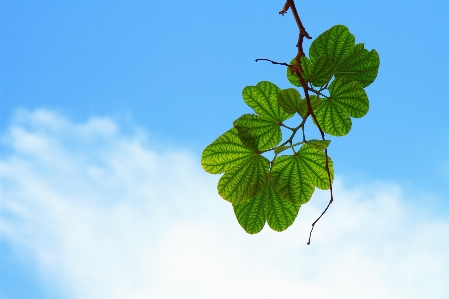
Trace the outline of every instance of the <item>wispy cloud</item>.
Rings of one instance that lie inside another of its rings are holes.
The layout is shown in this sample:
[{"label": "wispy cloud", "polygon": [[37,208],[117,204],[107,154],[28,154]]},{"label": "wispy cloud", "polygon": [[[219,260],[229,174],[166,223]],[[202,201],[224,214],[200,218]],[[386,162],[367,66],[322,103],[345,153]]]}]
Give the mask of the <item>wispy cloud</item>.
[{"label": "wispy cloud", "polygon": [[449,298],[449,262],[449,220],[430,218],[420,207],[408,204],[399,185],[378,181],[350,187],[347,180],[338,176],[335,183],[336,202],[317,226],[310,246],[305,245],[311,223],[327,203],[327,193],[317,193],[311,202],[301,208],[296,223],[284,233],[274,233],[267,226],[259,235],[249,236],[241,229],[234,217],[231,206],[216,194],[217,177],[206,174],[199,165],[199,155],[185,150],[155,151],[144,134],[125,134],[117,123],[108,118],[92,118],[85,122],[75,123],[57,113],[45,110],[20,110],[2,138],[0,234],[19,253],[28,252],[39,266],[45,281],[53,285],[65,288],[73,298],[277,298],[298,296],[313,298]]}]

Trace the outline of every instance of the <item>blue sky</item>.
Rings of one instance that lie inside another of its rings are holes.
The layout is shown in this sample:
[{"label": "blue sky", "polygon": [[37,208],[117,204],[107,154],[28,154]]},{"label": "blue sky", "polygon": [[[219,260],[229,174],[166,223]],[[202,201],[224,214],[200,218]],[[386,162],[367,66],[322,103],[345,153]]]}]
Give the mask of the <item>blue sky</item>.
[{"label": "blue sky", "polygon": [[[447,241],[441,241],[449,232],[449,156],[449,107],[444,88],[449,75],[447,18],[449,7],[448,1],[301,1],[297,3],[299,13],[308,32],[314,38],[335,24],[344,24],[367,49],[377,49],[381,62],[377,80],[367,90],[371,109],[364,118],[354,120],[351,132],[343,138],[333,138],[329,153],[335,164],[338,196],[332,208],[335,212],[325,217],[317,228],[316,243],[305,249],[306,237],[310,224],[325,204],[328,194],[316,195],[316,200],[301,209],[297,222],[283,234],[264,232],[256,237],[243,234],[231,211],[215,192],[216,177],[203,173],[199,161],[202,149],[230,127],[236,118],[251,111],[242,100],[241,92],[244,87],[267,79],[282,88],[290,87],[283,67],[253,60],[263,58],[288,62],[295,56],[297,32],[291,13],[279,16],[283,1],[69,1],[1,1],[0,98],[1,168],[0,298],[139,298],[149,294],[159,298],[177,298],[176,290],[190,298],[210,296],[205,285],[194,279],[212,271],[191,256],[209,256],[209,263],[230,274],[243,267],[241,278],[257,274],[254,264],[275,276],[258,276],[245,287],[235,287],[235,293],[260,298],[251,288],[260,290],[265,280],[278,282],[287,295],[302,290],[314,298],[326,298],[326,292],[341,294],[342,298],[361,298],[354,283],[372,291],[374,297],[397,298],[401,295],[419,296],[415,282],[420,282],[439,299],[449,294],[447,284],[448,272]],[[338,284],[329,277],[343,265],[350,265],[342,276],[352,282]],[[388,267],[421,274],[402,276],[383,272]],[[290,268],[285,258],[292,255],[306,273]],[[210,274],[210,285],[220,288],[223,277]],[[362,269],[373,269],[365,280],[356,280]],[[388,280],[406,282],[400,286],[374,283]],[[191,271],[172,276],[170,271],[178,271],[184,266]],[[247,260],[217,258],[229,256],[250,256]],[[442,279],[427,283],[420,275]],[[289,249],[269,245],[275,240]],[[263,265],[260,256],[272,256]],[[238,286],[238,278],[225,281]],[[106,257],[114,257],[114,268]],[[140,277],[153,281],[148,286]],[[309,126],[310,137],[317,133]]]}]

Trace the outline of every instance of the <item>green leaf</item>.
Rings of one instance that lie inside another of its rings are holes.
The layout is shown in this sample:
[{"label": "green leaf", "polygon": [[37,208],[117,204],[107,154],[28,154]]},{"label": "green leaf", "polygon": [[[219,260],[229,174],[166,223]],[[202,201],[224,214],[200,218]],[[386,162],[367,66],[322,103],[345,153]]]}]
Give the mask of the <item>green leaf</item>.
[{"label": "green leaf", "polygon": [[[326,133],[335,136],[343,136],[347,134],[350,130],[352,126],[352,122],[350,118],[344,108],[339,105],[334,101],[327,99],[323,99],[322,105],[317,109],[314,113],[319,124],[322,130]],[[312,121],[315,123],[315,120]]]},{"label": "green leaf", "polygon": [[346,55],[351,49],[355,44],[355,39],[354,35],[352,35],[347,27],[343,25],[336,25],[331,28],[327,30],[317,37],[312,43],[309,49],[309,55],[312,62],[315,62],[318,58],[320,56],[324,54],[328,56],[333,62],[336,67],[341,63]]},{"label": "green leaf", "polygon": [[289,146],[280,146],[275,148],[275,154],[278,154],[283,151],[289,148],[290,148],[294,147],[300,144],[302,144],[305,142],[300,142],[293,144]]},{"label": "green leaf", "polygon": [[300,205],[296,205],[288,201],[283,199],[276,193],[271,184],[269,184],[266,189],[266,205],[267,221],[269,226],[275,231],[281,232],[285,230],[293,223],[297,216],[298,212],[300,208]]},{"label": "green leaf", "polygon": [[284,89],[279,92],[278,95],[278,102],[285,112],[289,114],[293,114],[298,111],[299,111],[302,100],[300,93],[294,88],[287,88],[289,89]]},{"label": "green leaf", "polygon": [[310,181],[308,174],[300,165],[301,163],[300,158],[296,155],[291,156],[280,156],[275,159],[271,173],[271,177],[274,189],[279,196],[297,205],[305,203],[309,201],[314,191],[314,187],[313,182]]},{"label": "green leaf", "polygon": [[270,162],[265,157],[258,155],[253,155],[253,156],[225,173],[220,179],[218,183],[218,193],[226,200],[234,204],[244,203],[248,199],[260,193],[265,188],[267,181],[268,170]]},{"label": "green leaf", "polygon": [[338,78],[343,76],[352,78],[352,79],[357,81],[364,87],[368,86],[374,81],[377,76],[380,63],[379,55],[376,50],[369,51],[364,48],[364,44],[361,43],[354,46],[346,55],[340,63],[340,64],[336,66],[335,77]]},{"label": "green leaf", "polygon": [[300,144],[301,144],[305,143],[301,141],[301,142],[296,143],[288,146],[278,146],[278,147],[274,149],[274,153],[276,154],[280,154],[278,153],[285,151],[286,149],[294,147]]},{"label": "green leaf", "polygon": [[283,151],[289,148],[294,147],[292,146],[278,146],[280,147],[276,147],[274,151],[276,155],[277,154],[278,154]]},{"label": "green leaf", "polygon": [[262,230],[265,224],[266,220],[266,204],[268,193],[270,192],[268,186],[262,191],[262,192],[255,196],[240,204],[233,205],[234,212],[239,223],[246,232],[250,234],[256,234]]},{"label": "green leaf", "polygon": [[369,102],[365,91],[361,85],[356,81],[347,77],[341,77],[337,78],[330,84],[329,89],[331,100],[340,106],[346,111],[348,115],[357,118],[363,117],[368,112],[369,108]]},{"label": "green leaf", "polygon": [[297,216],[300,206],[292,203],[281,198],[274,190],[269,180],[264,190],[256,196],[249,199],[245,202],[237,205],[233,205],[234,212],[239,223],[246,232],[250,234],[256,234],[262,230],[267,220],[270,227],[274,230],[280,232],[285,230],[293,223]]},{"label": "green leaf", "polygon": [[[322,54],[313,62],[311,70],[308,72],[308,76],[307,81],[309,81],[315,86],[322,86],[328,82],[329,82],[333,75],[334,65],[331,59],[326,55]],[[308,58],[302,57],[306,59]]]},{"label": "green leaf", "polygon": [[351,78],[345,77],[336,78],[329,86],[330,98],[324,99],[322,105],[315,111],[315,115],[323,131],[331,135],[338,136],[344,136],[349,132],[352,126],[352,122],[349,116],[356,117],[356,118],[363,117],[369,111],[369,104],[367,96],[361,84]]},{"label": "green leaf", "polygon": [[[326,155],[322,150],[318,150],[311,147],[307,144],[304,144],[298,152],[298,155],[300,163],[300,167],[306,171],[311,182],[317,187],[323,190],[329,189],[329,179],[328,174],[326,168]],[[331,181],[333,181],[334,173],[332,160],[328,156],[328,165],[329,165]]]},{"label": "green leaf", "polygon": [[356,45],[354,37],[346,26],[342,25],[337,25],[324,32],[313,41],[310,47],[309,52],[311,61],[315,63],[321,55],[325,54],[333,61],[334,67],[334,72],[335,77],[347,76],[359,82],[364,87],[368,86],[374,81],[377,76],[380,60],[377,51],[373,50],[369,51],[365,49],[362,43]]},{"label": "green leaf", "polygon": [[208,146],[204,150],[202,154],[201,163],[205,171],[212,174],[217,174],[228,171],[242,163],[253,156],[254,152],[246,148],[239,139],[237,129],[233,128],[223,134]]},{"label": "green leaf", "polygon": [[[332,60],[326,55],[322,54],[313,62],[306,57],[305,56],[301,57],[301,66],[303,70],[302,77],[307,82],[311,82],[315,86],[321,86],[328,82],[332,78],[334,70],[334,65]],[[291,67],[287,67],[287,78],[291,84],[300,87],[302,85],[299,79],[296,74],[291,72]],[[289,65],[296,65],[296,58],[293,58]]]},{"label": "green leaf", "polygon": [[282,135],[280,127],[278,123],[270,118],[262,115],[256,115],[246,114],[234,121],[234,127],[238,130],[238,135],[243,144],[250,149],[256,151],[262,151],[276,146],[282,139]]},{"label": "green leaf", "polygon": [[[313,95],[309,95],[309,97],[312,109],[314,111],[321,105],[322,101],[318,96]],[[308,108],[307,104],[306,99],[305,99],[300,102],[298,112],[303,118],[307,115]]]},{"label": "green leaf", "polygon": [[[301,98],[300,93],[296,89],[292,88],[288,88],[280,91],[278,95],[278,100],[279,104],[287,113],[292,114],[296,112],[304,118],[307,113],[308,109],[306,100]],[[314,110],[321,105],[321,99],[313,94],[309,96],[311,103],[313,111]]]},{"label": "green leaf", "polygon": [[317,150],[325,150],[329,145],[331,141],[329,140],[320,140],[312,139],[306,142],[306,144],[312,148],[316,149]]},{"label": "green leaf", "polygon": [[310,80],[313,70],[313,66],[312,62],[306,57],[304,56],[300,58],[301,62],[301,66],[303,70],[304,71],[302,75],[303,79],[307,82],[310,82]]},{"label": "green leaf", "polygon": [[281,122],[293,116],[285,113],[283,109],[279,106],[277,98],[280,90],[276,85],[270,82],[266,81],[262,81],[255,86],[248,86],[244,88],[242,93],[245,103],[251,107],[257,114],[265,116],[277,122]]},{"label": "green leaf", "polygon": [[[291,69],[292,69],[291,67],[287,67],[287,78],[290,83],[295,86],[300,87],[302,86],[300,81],[298,77],[295,72],[292,73]],[[296,63],[296,57],[291,60],[290,65],[295,65]]]}]

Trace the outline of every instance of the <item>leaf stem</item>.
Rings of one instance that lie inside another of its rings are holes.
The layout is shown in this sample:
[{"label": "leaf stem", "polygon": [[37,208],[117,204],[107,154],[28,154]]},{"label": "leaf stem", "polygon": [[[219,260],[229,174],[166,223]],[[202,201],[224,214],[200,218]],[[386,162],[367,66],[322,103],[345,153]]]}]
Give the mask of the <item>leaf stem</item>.
[{"label": "leaf stem", "polygon": [[280,125],[280,126],[284,127],[292,131],[296,130],[294,129],[296,128],[292,128],[283,124],[282,122]]},{"label": "leaf stem", "polygon": [[292,134],[288,140],[287,140],[282,144],[280,145],[283,146],[287,144],[287,143],[291,143],[292,145],[293,139],[297,131],[301,128],[303,128],[307,119],[309,114],[307,114],[303,119],[303,121],[296,127],[292,129]]},{"label": "leaf stem", "polygon": [[322,90],[317,90],[312,87],[308,87],[308,90],[314,92],[314,93],[322,96],[326,98],[330,98],[331,97],[324,95],[326,94],[321,93]]}]

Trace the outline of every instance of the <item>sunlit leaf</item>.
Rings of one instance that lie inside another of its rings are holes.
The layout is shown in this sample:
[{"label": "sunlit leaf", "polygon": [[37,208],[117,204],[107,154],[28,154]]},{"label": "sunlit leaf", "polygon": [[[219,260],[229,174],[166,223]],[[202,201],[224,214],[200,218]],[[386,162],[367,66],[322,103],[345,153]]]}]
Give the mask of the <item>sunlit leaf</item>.
[{"label": "sunlit leaf", "polygon": [[293,147],[291,146],[278,146],[280,147],[276,147],[274,151],[276,155],[277,154],[278,154],[287,149]]},{"label": "sunlit leaf", "polygon": [[250,234],[256,234],[262,230],[265,224],[266,220],[266,204],[267,198],[269,191],[268,184],[264,190],[257,195],[240,204],[233,205],[234,212],[239,223],[246,232]]},{"label": "sunlit leaf", "polygon": [[331,141],[329,140],[321,140],[311,139],[306,142],[308,146],[317,150],[322,150],[326,149],[329,145]]},{"label": "sunlit leaf", "polygon": [[312,62],[315,62],[320,56],[324,54],[328,56],[333,62],[336,67],[340,64],[345,56],[351,49],[355,44],[355,39],[354,35],[352,35],[347,27],[343,25],[335,25],[318,36],[312,43],[309,49],[309,55]]},{"label": "sunlit leaf", "polygon": [[269,226],[275,231],[281,232],[285,230],[293,223],[297,216],[298,212],[300,208],[300,205],[296,205],[291,202],[281,198],[275,191],[270,183],[266,189],[268,190],[266,193],[266,205],[267,221]]},{"label": "sunlit leaf", "polygon": [[224,174],[220,179],[218,183],[218,193],[226,200],[234,204],[244,203],[248,199],[260,193],[266,187],[269,164],[269,160],[264,157],[259,155],[253,155],[252,157],[244,161],[244,163],[239,164]]},{"label": "sunlit leaf", "polygon": [[342,25],[337,25],[324,32],[315,39],[310,46],[309,53],[312,63],[315,63],[321,55],[325,54],[331,59],[334,65],[333,72],[336,78],[343,76],[349,77],[359,82],[364,87],[370,85],[375,79],[377,75],[380,63],[378,52],[374,50],[369,51],[365,49],[363,43],[355,44],[355,39],[346,26]]},{"label": "sunlit leaf", "polygon": [[369,51],[364,48],[364,44],[361,43],[354,46],[346,55],[342,60],[336,67],[335,72],[335,77],[338,78],[342,76],[349,77],[357,81],[364,87],[368,86],[374,81],[377,76],[380,63],[379,55],[376,50]]},{"label": "sunlit leaf", "polygon": [[324,99],[321,105],[314,113],[321,128],[325,133],[335,136],[343,136],[349,133],[352,126],[352,122],[345,109],[339,105],[335,102],[328,99]]},{"label": "sunlit leaf", "polygon": [[[280,91],[278,95],[278,100],[279,104],[287,113],[292,114],[296,112],[303,117],[306,117],[308,109],[306,99],[302,99],[300,93],[294,88],[289,88]],[[312,109],[315,110],[321,103],[321,99],[313,94],[309,96],[311,103]]]},{"label": "sunlit leaf", "polygon": [[254,155],[254,152],[244,146],[238,136],[238,132],[234,127],[223,134],[203,150],[201,161],[202,167],[208,172],[212,174],[218,174],[230,170]]},{"label": "sunlit leaf", "polygon": [[278,95],[278,100],[279,104],[287,114],[293,114],[301,109],[299,104],[303,101],[302,100],[300,93],[294,88],[287,88],[289,89],[284,89],[279,92]]},{"label": "sunlit leaf", "polygon": [[305,142],[297,142],[297,143],[287,146],[280,146],[275,148],[275,154],[278,154],[283,151],[289,148],[291,148],[296,146],[300,144],[302,144]]},{"label": "sunlit leaf", "polygon": [[[291,67],[287,67],[287,71],[286,72],[288,81],[293,85],[296,86],[300,87],[302,86],[300,81],[298,77],[295,72],[292,72],[292,68]],[[293,58],[290,63],[290,65],[295,65],[296,63],[296,58]]]},{"label": "sunlit leaf", "polygon": [[329,91],[332,101],[341,107],[346,111],[349,116],[357,118],[363,117],[368,112],[369,108],[369,102],[365,91],[362,86],[358,82],[347,77],[336,78],[329,86]]},{"label": "sunlit leaf", "polygon": [[[323,190],[329,189],[329,179],[328,174],[326,168],[326,158],[325,153],[321,150],[317,150],[311,147],[307,144],[304,144],[298,152],[298,156],[300,163],[300,167],[307,172],[309,178],[312,183],[317,187]],[[330,172],[331,182],[334,176],[333,164],[332,160],[328,156],[328,163]]]},{"label": "sunlit leaf", "polygon": [[269,180],[265,188],[265,189],[256,196],[249,199],[243,203],[237,205],[233,205],[234,212],[239,223],[246,232],[250,234],[256,234],[262,230],[266,221],[273,230],[280,232],[286,230],[294,221],[297,216],[300,206],[283,199],[275,192]]},{"label": "sunlit leaf", "polygon": [[307,171],[301,167],[301,163],[300,159],[296,154],[291,156],[280,156],[275,159],[271,173],[271,177],[274,189],[279,196],[297,205],[307,203],[313,194],[314,188],[313,182],[310,181]]},{"label": "sunlit leaf", "polygon": [[306,82],[310,82],[311,77],[313,70],[313,66],[312,62],[306,57],[304,56],[300,58],[301,64],[301,66],[303,70],[302,76],[303,78]]},{"label": "sunlit leaf", "polygon": [[244,88],[242,93],[244,100],[257,114],[265,116],[277,122],[281,122],[291,117],[293,115],[287,113],[280,107],[277,99],[280,89],[274,84],[270,82],[266,81],[262,81],[255,86],[248,86]]},{"label": "sunlit leaf", "polygon": [[278,123],[269,118],[264,116],[258,115],[245,114],[239,118],[234,122],[234,127],[238,130],[238,135],[244,145],[250,149],[256,151],[260,151],[268,149],[273,147],[277,145],[282,139],[282,135],[280,127]]},{"label": "sunlit leaf", "polygon": [[363,116],[369,111],[369,102],[363,87],[356,81],[347,77],[341,77],[336,79],[329,85],[330,98],[324,99],[322,104],[315,112],[316,117],[323,131],[331,135],[338,136],[344,136],[351,130],[352,122],[349,116],[358,118]]},{"label": "sunlit leaf", "polygon": [[332,60],[326,55],[322,54],[312,63],[310,63],[312,67],[310,71],[308,71],[308,77],[307,81],[311,82],[315,86],[322,86],[326,84],[332,78],[334,69],[334,65]]},{"label": "sunlit leaf", "polygon": [[[301,67],[303,71],[302,76],[305,82],[311,82],[315,86],[321,86],[328,82],[332,78],[334,71],[334,65],[332,60],[326,54],[322,54],[313,62],[306,57],[305,56],[301,57]],[[287,67],[287,78],[291,84],[296,86],[301,87],[302,85],[296,73],[294,71],[292,74],[292,67]],[[293,58],[289,65],[296,65],[296,58]]]},{"label": "sunlit leaf", "polygon": [[[313,95],[309,95],[309,97],[311,105],[312,110],[314,111],[321,105],[322,101],[318,96]],[[305,117],[307,114],[308,108],[306,99],[303,99],[299,104],[298,113],[303,117]]]}]

